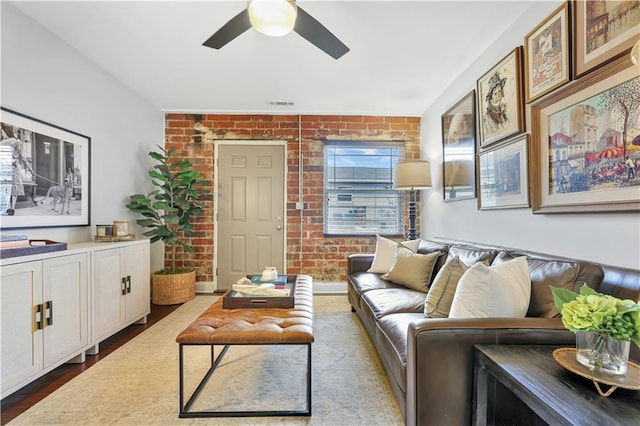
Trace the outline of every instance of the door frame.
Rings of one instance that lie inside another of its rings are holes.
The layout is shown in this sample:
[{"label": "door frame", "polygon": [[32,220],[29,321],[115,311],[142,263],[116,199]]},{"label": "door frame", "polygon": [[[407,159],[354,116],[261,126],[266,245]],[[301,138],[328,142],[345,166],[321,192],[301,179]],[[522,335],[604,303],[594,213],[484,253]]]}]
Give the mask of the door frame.
[{"label": "door frame", "polygon": [[218,289],[217,275],[218,243],[218,194],[219,170],[218,163],[220,146],[283,146],[283,160],[284,170],[283,181],[284,185],[283,192],[283,244],[284,274],[287,274],[287,231],[288,213],[286,208],[288,197],[288,163],[287,140],[228,140],[214,140],[214,176],[213,201],[214,207],[213,212],[214,240],[213,263],[213,287],[211,291],[214,292]]}]

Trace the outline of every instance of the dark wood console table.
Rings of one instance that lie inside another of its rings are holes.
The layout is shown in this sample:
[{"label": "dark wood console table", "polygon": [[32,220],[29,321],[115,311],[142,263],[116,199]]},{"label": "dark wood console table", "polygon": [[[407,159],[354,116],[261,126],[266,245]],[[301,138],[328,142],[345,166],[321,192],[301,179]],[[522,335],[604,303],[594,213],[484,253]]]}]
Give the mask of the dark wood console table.
[{"label": "dark wood console table", "polygon": [[599,395],[592,381],[566,370],[553,359],[552,351],[559,346],[535,345],[475,345],[475,383],[473,409],[473,420],[475,425],[514,423],[522,425],[540,425],[544,424],[561,425],[640,425],[640,392],[618,388],[610,397],[603,397]]}]

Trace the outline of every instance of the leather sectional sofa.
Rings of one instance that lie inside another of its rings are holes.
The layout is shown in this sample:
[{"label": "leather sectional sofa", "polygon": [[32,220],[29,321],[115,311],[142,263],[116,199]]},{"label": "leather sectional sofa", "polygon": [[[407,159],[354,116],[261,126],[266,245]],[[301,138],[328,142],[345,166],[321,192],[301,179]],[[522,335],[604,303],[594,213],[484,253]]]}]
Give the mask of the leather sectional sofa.
[{"label": "leather sectional sofa", "polygon": [[[577,292],[584,283],[597,290],[623,299],[640,300],[640,271],[522,250],[465,242],[440,240],[436,241],[420,240],[417,253],[425,254],[437,252],[438,257],[429,280],[430,284],[445,262],[457,256],[467,265],[482,261],[491,266],[512,258],[526,256],[531,278],[531,294],[529,307],[525,318],[427,318],[424,313],[426,293],[382,279],[380,273],[367,272],[374,259],[374,254],[351,254],[348,258],[348,300],[360,319],[375,347],[385,369],[406,423],[410,425],[469,425],[472,420],[474,344],[544,344],[575,345],[575,335],[563,327],[560,317],[554,306],[549,286],[563,287]],[[632,344],[630,359],[640,360],[640,350]]]}]

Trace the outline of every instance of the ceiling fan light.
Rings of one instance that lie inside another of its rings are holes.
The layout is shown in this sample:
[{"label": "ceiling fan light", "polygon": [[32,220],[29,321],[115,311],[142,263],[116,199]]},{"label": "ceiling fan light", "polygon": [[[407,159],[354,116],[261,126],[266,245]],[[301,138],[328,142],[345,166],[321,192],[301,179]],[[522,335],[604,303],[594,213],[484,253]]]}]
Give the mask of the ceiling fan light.
[{"label": "ceiling fan light", "polygon": [[293,30],[297,15],[297,10],[294,1],[282,0],[250,0],[248,7],[248,11],[251,24],[256,30],[264,34],[272,36],[282,36],[287,34]]}]

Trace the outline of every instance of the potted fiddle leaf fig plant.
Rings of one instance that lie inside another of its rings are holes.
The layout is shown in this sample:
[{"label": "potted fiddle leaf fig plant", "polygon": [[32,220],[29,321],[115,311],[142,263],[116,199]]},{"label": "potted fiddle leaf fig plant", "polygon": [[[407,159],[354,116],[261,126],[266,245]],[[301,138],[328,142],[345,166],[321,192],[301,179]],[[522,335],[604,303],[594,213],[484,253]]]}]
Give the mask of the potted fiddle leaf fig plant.
[{"label": "potted fiddle leaf fig plant", "polygon": [[186,237],[193,235],[192,216],[201,215],[203,210],[201,198],[210,192],[201,188],[204,183],[202,174],[194,169],[190,161],[178,158],[175,154],[175,146],[168,149],[158,146],[159,150],[148,154],[158,163],[148,173],[155,188],[148,195],[136,194],[130,196],[130,202],[125,206],[143,217],[135,222],[148,230],[142,233],[149,238],[151,243],[162,241],[168,249],[170,262],[167,267],[152,274],[152,300],[154,304],[166,305],[183,303],[195,297],[195,270],[176,268],[177,249],[180,245],[185,252],[194,253],[193,249],[187,242]]}]

